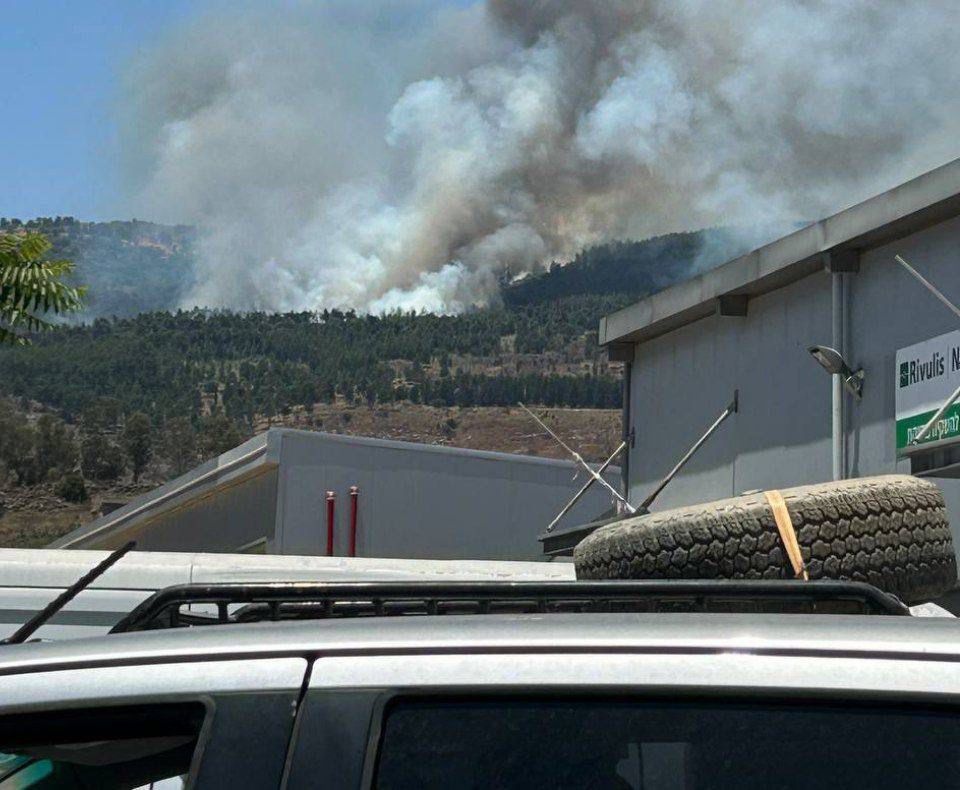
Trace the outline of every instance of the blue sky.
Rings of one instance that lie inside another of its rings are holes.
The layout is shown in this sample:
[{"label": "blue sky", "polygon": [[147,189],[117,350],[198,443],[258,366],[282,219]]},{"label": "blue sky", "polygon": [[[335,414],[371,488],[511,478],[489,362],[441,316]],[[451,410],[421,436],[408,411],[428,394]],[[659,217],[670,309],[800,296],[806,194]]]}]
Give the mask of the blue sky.
[{"label": "blue sky", "polygon": [[[127,62],[173,26],[213,8],[224,0],[0,0],[0,152],[0,216],[25,219],[37,216],[71,215],[86,220],[127,219],[120,182],[116,120],[121,76]],[[433,2],[467,5],[477,0],[426,0],[428,5]],[[405,2],[409,0],[355,0],[359,2]],[[245,0],[254,5],[264,0]],[[241,4],[244,0],[225,0]]]},{"label": "blue sky", "polygon": [[118,193],[117,144],[114,118],[119,76],[126,61],[172,25],[209,5],[201,0],[1,0],[0,5],[0,73],[3,85],[0,95],[0,148],[3,152],[0,174],[0,216],[26,218],[37,216],[71,215],[85,219],[125,218]]}]

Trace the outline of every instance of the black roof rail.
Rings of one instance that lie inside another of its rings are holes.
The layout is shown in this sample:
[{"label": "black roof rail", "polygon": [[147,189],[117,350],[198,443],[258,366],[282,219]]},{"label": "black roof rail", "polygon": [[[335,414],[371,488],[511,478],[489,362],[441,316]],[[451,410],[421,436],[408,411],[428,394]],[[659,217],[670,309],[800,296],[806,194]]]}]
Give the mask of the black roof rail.
[{"label": "black roof rail", "polygon": [[466,614],[596,612],[709,612],[909,615],[909,609],[894,597],[866,583],[837,581],[751,580],[640,580],[636,581],[503,582],[499,581],[459,582],[298,582],[193,584],[174,586],[156,592],[115,625],[111,633],[206,625],[301,619],[324,619],[350,617]]}]

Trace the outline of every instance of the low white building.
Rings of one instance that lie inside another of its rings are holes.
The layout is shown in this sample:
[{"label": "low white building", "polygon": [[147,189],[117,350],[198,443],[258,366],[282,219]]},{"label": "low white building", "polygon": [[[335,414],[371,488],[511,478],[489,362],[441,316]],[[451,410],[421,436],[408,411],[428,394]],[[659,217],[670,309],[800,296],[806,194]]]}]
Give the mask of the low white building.
[{"label": "low white building", "polygon": [[[139,550],[194,552],[251,552],[292,555],[325,555],[327,551],[327,491],[334,491],[334,556],[349,554],[352,503],[350,489],[357,486],[356,556],[390,558],[543,560],[538,536],[580,485],[574,462],[279,428],[265,433],[54,542],[52,548],[114,548],[135,539]],[[610,497],[597,486],[561,522],[575,524],[594,518],[611,507]],[[611,466],[605,474],[615,486],[619,484],[620,470]]]}]

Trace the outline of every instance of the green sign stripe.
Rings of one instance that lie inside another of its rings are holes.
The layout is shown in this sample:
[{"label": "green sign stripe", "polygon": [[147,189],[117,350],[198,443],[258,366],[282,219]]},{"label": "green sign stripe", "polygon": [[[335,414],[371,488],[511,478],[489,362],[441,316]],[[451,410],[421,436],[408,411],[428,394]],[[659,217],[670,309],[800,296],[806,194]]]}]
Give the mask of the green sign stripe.
[{"label": "green sign stripe", "polygon": [[[947,439],[960,437],[960,403],[954,403],[919,444],[922,445]],[[896,424],[896,445],[899,450],[908,447],[911,439],[935,414],[936,409],[898,420]]]}]

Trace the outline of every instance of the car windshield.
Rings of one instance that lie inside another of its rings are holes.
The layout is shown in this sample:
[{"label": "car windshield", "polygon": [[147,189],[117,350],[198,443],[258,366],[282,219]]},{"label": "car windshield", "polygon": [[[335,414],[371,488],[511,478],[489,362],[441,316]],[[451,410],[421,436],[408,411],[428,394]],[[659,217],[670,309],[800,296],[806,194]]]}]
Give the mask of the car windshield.
[{"label": "car windshield", "polygon": [[960,766],[960,717],[953,711],[920,708],[772,702],[726,702],[680,703],[667,701],[520,699],[402,700],[387,710],[377,761],[376,787],[382,790],[405,788],[599,788],[645,790],[704,790],[735,787],[745,789],[833,787],[924,788],[955,787]]}]

